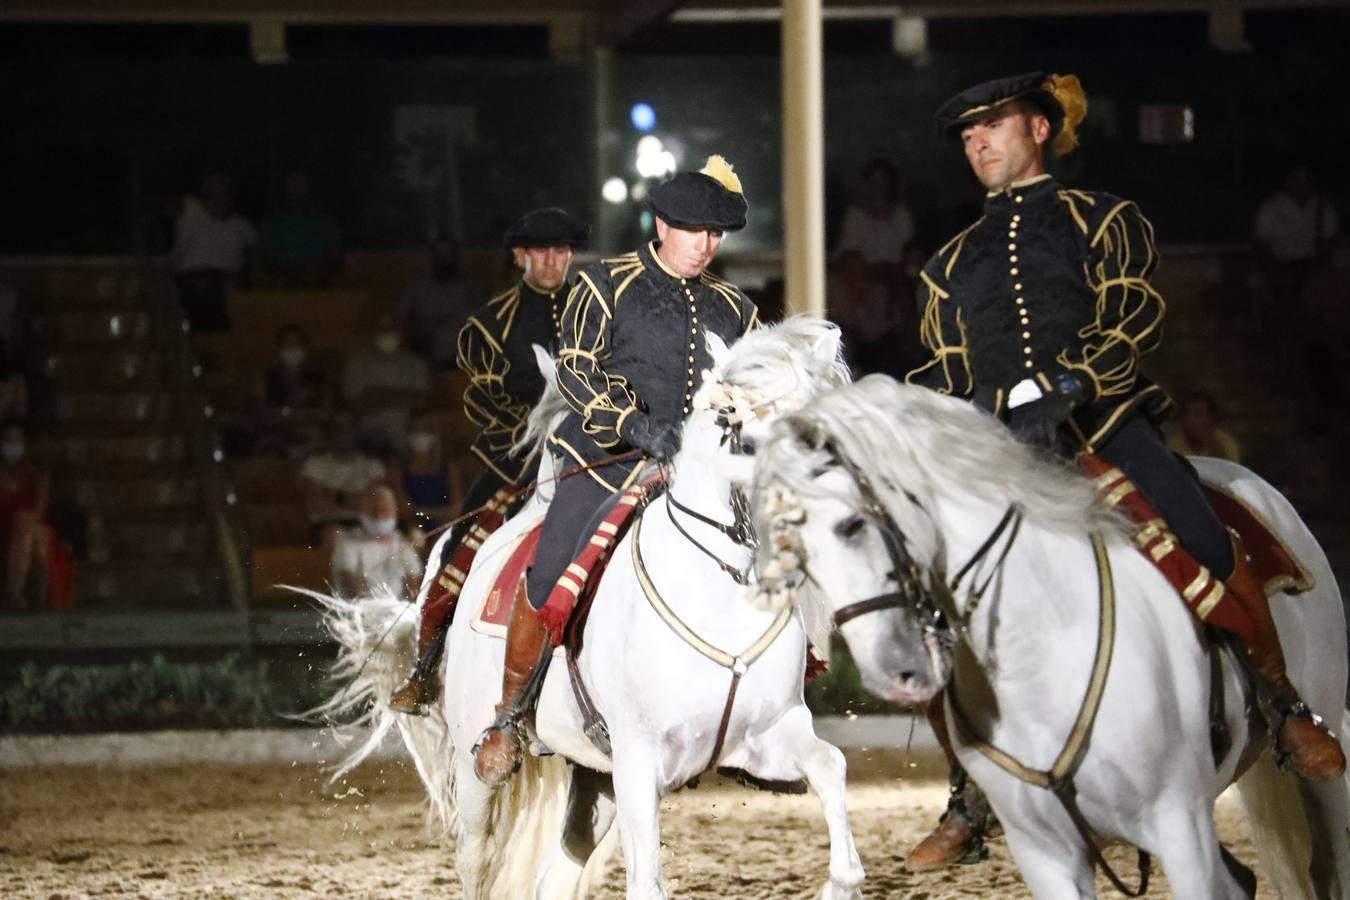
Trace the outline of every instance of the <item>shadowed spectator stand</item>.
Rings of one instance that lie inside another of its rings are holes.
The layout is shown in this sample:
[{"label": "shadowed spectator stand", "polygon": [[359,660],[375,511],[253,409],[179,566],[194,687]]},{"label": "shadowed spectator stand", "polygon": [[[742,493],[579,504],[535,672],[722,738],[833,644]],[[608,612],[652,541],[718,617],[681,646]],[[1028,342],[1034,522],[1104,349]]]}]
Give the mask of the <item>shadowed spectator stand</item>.
[{"label": "shadowed spectator stand", "polygon": [[340,596],[351,598],[386,591],[410,601],[416,597],[422,571],[422,562],[416,549],[398,528],[396,494],[385,484],[376,484],[361,496],[359,524],[342,529],[336,535],[331,558],[332,583]]},{"label": "shadowed spectator stand", "polygon": [[24,278],[35,310],[29,359],[35,403],[28,430],[34,453],[51,471],[54,521],[87,521],[87,558],[75,563],[75,603],[81,609],[173,608],[181,610],[224,609],[243,599],[236,587],[244,570],[231,574],[226,559],[238,560],[238,554],[225,551],[233,539],[220,506],[218,463],[213,459],[209,413],[196,392],[184,336],[167,273],[111,264],[90,266],[35,266],[9,274]]},{"label": "shadowed spectator stand", "polygon": [[335,219],[320,209],[312,198],[308,176],[303,171],[293,171],[287,174],[279,207],[263,220],[258,237],[259,281],[272,286],[294,288],[323,288],[341,268],[341,232]]},{"label": "shadowed spectator stand", "polygon": [[231,326],[225,302],[230,289],[248,280],[252,266],[252,253],[257,236],[253,225],[234,210],[233,187],[228,177],[220,173],[206,175],[199,193],[184,196],[173,211],[174,237],[170,255],[182,310],[196,332],[228,331]]}]

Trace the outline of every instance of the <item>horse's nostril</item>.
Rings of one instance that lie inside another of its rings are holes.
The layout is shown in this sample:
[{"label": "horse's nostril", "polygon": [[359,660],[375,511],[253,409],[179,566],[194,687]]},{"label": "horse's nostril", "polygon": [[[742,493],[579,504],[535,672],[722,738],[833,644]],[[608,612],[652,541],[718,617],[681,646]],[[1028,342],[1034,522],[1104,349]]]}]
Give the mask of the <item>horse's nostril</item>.
[{"label": "horse's nostril", "polygon": [[911,670],[909,670],[900,672],[900,678],[903,683],[908,683],[914,681],[917,677],[917,673]]}]

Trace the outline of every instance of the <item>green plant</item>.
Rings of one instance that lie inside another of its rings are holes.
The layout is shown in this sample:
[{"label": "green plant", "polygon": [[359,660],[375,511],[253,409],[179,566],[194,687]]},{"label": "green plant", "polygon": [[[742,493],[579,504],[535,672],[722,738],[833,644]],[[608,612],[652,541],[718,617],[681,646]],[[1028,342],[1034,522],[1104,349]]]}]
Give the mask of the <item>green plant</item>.
[{"label": "green plant", "polygon": [[881,700],[866,692],[862,685],[860,672],[843,641],[836,638],[832,645],[829,671],[806,686],[806,699],[809,707],[815,715],[868,715],[895,713],[899,710],[893,705]]},{"label": "green plant", "polygon": [[247,727],[281,722],[281,717],[311,705],[319,688],[284,665],[279,678],[267,660],[246,659],[235,653],[212,661],[187,663],[168,661],[163,656],[117,664],[95,665],[41,665],[31,662],[23,664],[0,693],[0,732],[58,732],[165,728]]}]

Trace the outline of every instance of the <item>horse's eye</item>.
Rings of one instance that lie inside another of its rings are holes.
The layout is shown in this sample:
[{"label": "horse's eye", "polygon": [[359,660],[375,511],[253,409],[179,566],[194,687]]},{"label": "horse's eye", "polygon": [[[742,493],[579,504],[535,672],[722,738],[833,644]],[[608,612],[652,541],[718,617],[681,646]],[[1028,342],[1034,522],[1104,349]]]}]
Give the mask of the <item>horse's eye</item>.
[{"label": "horse's eye", "polygon": [[861,515],[854,515],[839,522],[834,529],[837,535],[842,538],[848,540],[856,538],[866,527],[866,521]]},{"label": "horse's eye", "polygon": [[740,452],[745,455],[755,455],[756,447],[754,439],[749,437],[742,436],[740,440]]}]

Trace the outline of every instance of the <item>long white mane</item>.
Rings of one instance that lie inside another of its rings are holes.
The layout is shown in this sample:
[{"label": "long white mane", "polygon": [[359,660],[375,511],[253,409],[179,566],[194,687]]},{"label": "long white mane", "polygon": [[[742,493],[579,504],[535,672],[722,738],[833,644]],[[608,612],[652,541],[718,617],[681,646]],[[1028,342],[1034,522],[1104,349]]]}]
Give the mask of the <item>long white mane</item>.
[{"label": "long white mane", "polygon": [[695,397],[695,407],[711,392],[723,386],[734,386],[742,389],[764,406],[794,409],[821,392],[850,383],[849,370],[843,359],[838,327],[827,320],[795,315],[775,325],[763,327],[750,332],[728,348],[713,347],[714,363]]},{"label": "long white mane", "polygon": [[[901,384],[885,376],[875,375],[822,396],[776,423],[756,461],[754,508],[761,519],[771,486],[780,484],[801,497],[822,496],[828,489],[816,477],[835,462],[826,444],[869,476],[880,500],[902,530],[913,536],[933,526],[909,498],[916,497],[930,509],[938,496],[965,496],[1019,506],[1027,523],[1053,532],[1082,535],[1095,531],[1119,534],[1125,527],[1120,515],[1103,505],[1092,482],[1067,465],[1021,443],[1004,426],[969,403],[927,389]],[[757,528],[768,529],[768,521],[757,521]]]}]

